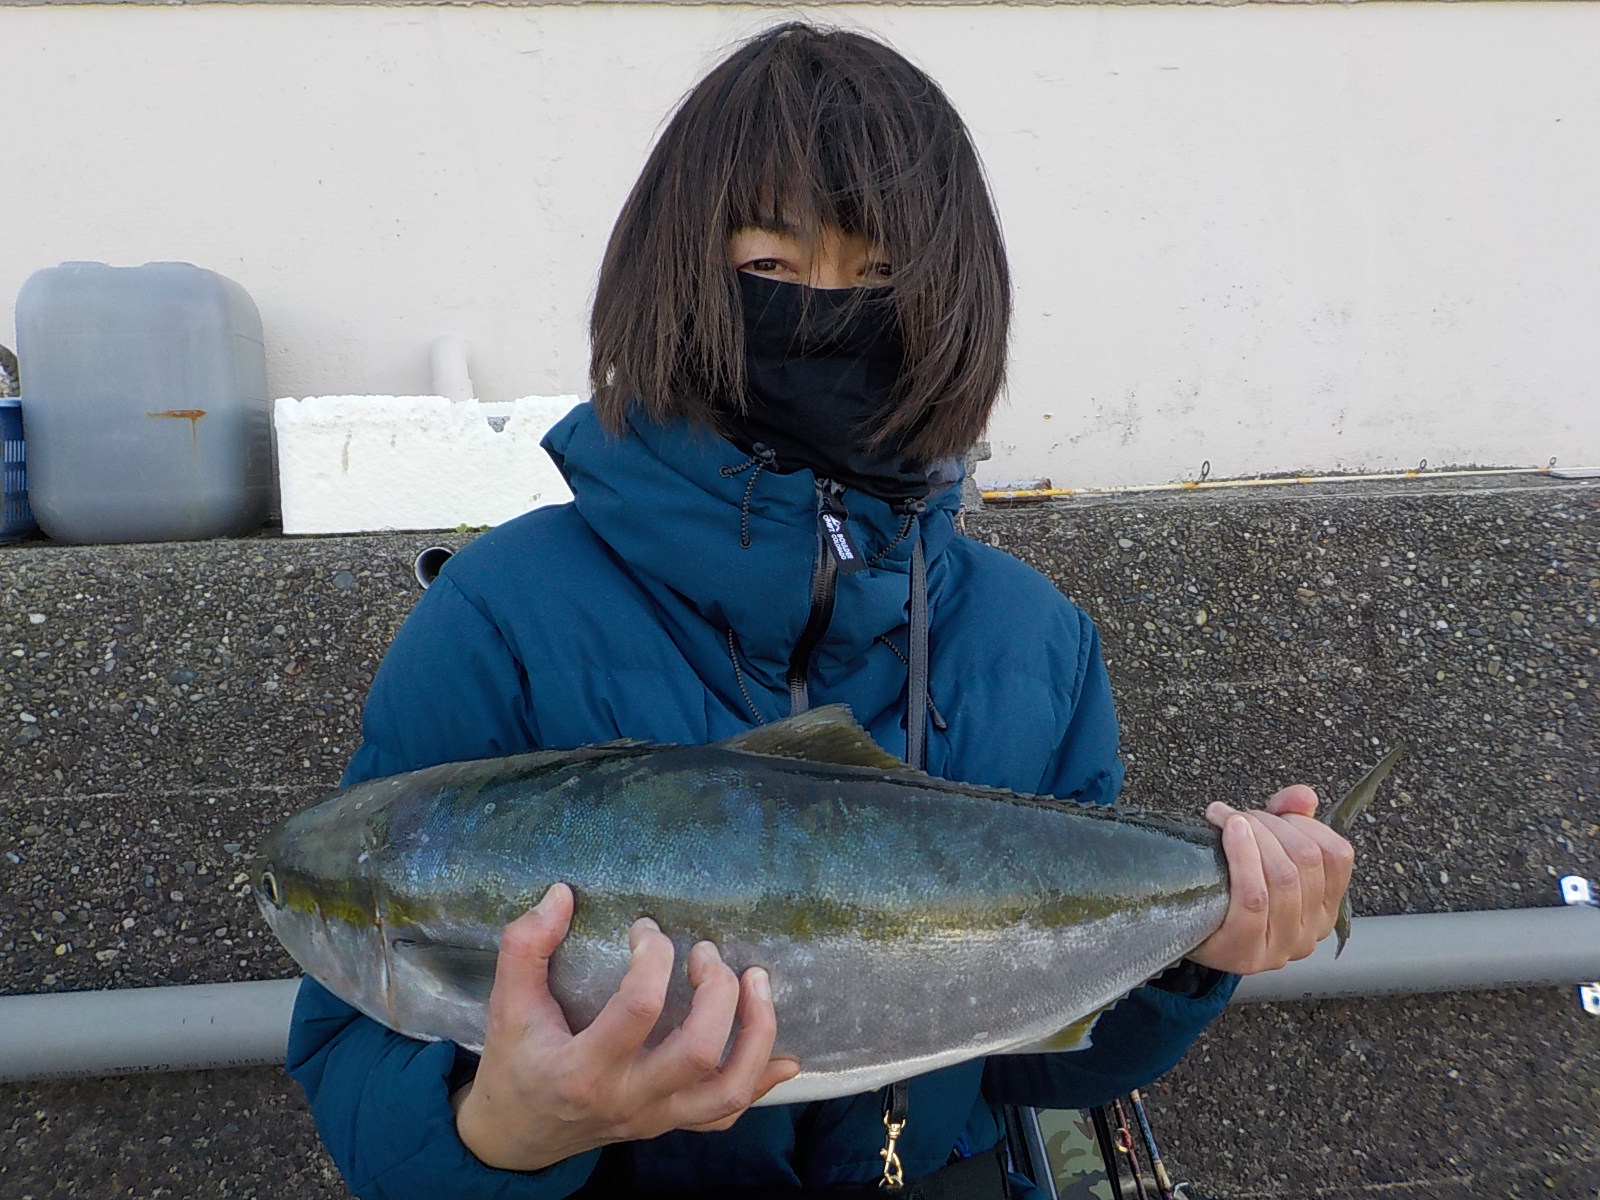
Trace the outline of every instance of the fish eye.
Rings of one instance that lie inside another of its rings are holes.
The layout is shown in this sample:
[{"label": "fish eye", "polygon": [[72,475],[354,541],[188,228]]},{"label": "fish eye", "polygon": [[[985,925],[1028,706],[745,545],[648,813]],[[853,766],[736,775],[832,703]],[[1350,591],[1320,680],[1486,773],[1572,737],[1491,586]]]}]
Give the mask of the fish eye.
[{"label": "fish eye", "polygon": [[275,907],[282,907],[283,900],[280,887],[274,873],[270,870],[263,870],[259,879],[259,887],[269,902]]}]

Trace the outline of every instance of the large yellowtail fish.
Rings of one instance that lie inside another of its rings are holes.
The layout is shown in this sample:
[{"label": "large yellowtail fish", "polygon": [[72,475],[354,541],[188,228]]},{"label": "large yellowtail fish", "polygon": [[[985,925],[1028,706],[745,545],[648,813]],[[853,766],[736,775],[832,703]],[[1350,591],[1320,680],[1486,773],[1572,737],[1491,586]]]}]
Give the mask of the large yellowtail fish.
[{"label": "large yellowtail fish", "polygon": [[[735,972],[758,965],[769,970],[779,1030],[775,1053],[797,1059],[801,1071],[761,1103],[799,1102],[852,1094],[966,1059],[1044,1045],[1080,1045],[1093,1016],[1198,945],[1219,926],[1229,902],[1219,831],[1204,823],[1017,794],[931,778],[885,753],[842,707],[831,705],[703,747],[627,742],[438,766],[354,786],[289,819],[264,842],[251,879],[269,926],[307,973],[365,1014],[405,1035],[481,1049],[500,932],[557,881],[571,884],[577,900],[571,930],[552,962],[549,986],[575,1029],[588,1025],[617,988],[629,962],[628,927],[650,915],[677,946],[678,966],[656,1037],[681,1024],[692,996],[682,965],[695,941],[711,939]],[[1393,753],[1334,809],[1328,824],[1341,829],[1370,798]]]}]

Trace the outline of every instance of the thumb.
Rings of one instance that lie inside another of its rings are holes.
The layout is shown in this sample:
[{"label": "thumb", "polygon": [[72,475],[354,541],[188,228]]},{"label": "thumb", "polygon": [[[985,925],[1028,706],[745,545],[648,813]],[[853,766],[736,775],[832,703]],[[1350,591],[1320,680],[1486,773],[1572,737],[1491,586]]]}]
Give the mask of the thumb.
[{"label": "thumb", "polygon": [[563,1014],[551,995],[548,985],[550,959],[569,930],[574,906],[573,894],[567,885],[558,883],[549,888],[537,906],[505,927],[502,932],[493,986],[489,999],[489,1019],[491,1027],[505,1023],[525,1029],[555,1022],[569,1034]]},{"label": "thumb", "polygon": [[1314,817],[1319,804],[1319,800],[1315,791],[1308,786],[1296,784],[1281,790],[1272,796],[1267,803],[1267,811],[1278,816],[1295,816]]}]

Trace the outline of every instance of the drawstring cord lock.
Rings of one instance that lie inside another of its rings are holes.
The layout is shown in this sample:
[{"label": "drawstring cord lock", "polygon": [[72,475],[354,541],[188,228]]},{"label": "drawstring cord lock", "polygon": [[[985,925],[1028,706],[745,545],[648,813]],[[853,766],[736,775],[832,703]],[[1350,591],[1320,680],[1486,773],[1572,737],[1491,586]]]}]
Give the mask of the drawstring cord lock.
[{"label": "drawstring cord lock", "polygon": [[731,478],[751,468],[755,468],[748,481],[741,504],[741,548],[749,549],[752,543],[749,524],[750,514],[750,501],[756,481],[763,470],[775,468],[777,453],[764,443],[753,443],[751,457],[737,467],[719,467],[719,474],[725,478]]},{"label": "drawstring cord lock", "polygon": [[753,443],[751,457],[737,467],[722,466],[718,469],[721,476],[726,478],[735,476],[752,467],[772,468],[776,461],[776,452],[762,443]]},{"label": "drawstring cord lock", "polygon": [[867,566],[874,567],[881,561],[902,541],[910,534],[917,517],[927,510],[926,500],[914,498],[905,500],[894,506],[902,514],[902,521],[899,530],[894,539],[867,560]]}]

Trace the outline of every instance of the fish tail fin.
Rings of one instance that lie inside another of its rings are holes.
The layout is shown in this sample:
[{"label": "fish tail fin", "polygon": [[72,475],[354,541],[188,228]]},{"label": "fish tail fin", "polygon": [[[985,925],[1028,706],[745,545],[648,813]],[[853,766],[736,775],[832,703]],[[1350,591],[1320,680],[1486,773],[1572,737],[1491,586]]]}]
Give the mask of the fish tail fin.
[{"label": "fish tail fin", "polygon": [[[1401,754],[1403,747],[1397,746],[1359,780],[1344,797],[1332,806],[1324,820],[1327,825],[1342,836],[1346,836],[1355,818],[1370,804],[1379,786],[1387,776]],[[1351,913],[1347,894],[1341,901],[1335,928],[1337,941],[1335,957],[1342,953],[1350,932]]]},{"label": "fish tail fin", "polygon": [[1332,806],[1324,820],[1328,826],[1341,835],[1347,835],[1354,820],[1371,802],[1379,786],[1386,777],[1401,754],[1403,747],[1397,746],[1357,782],[1346,795]]}]

